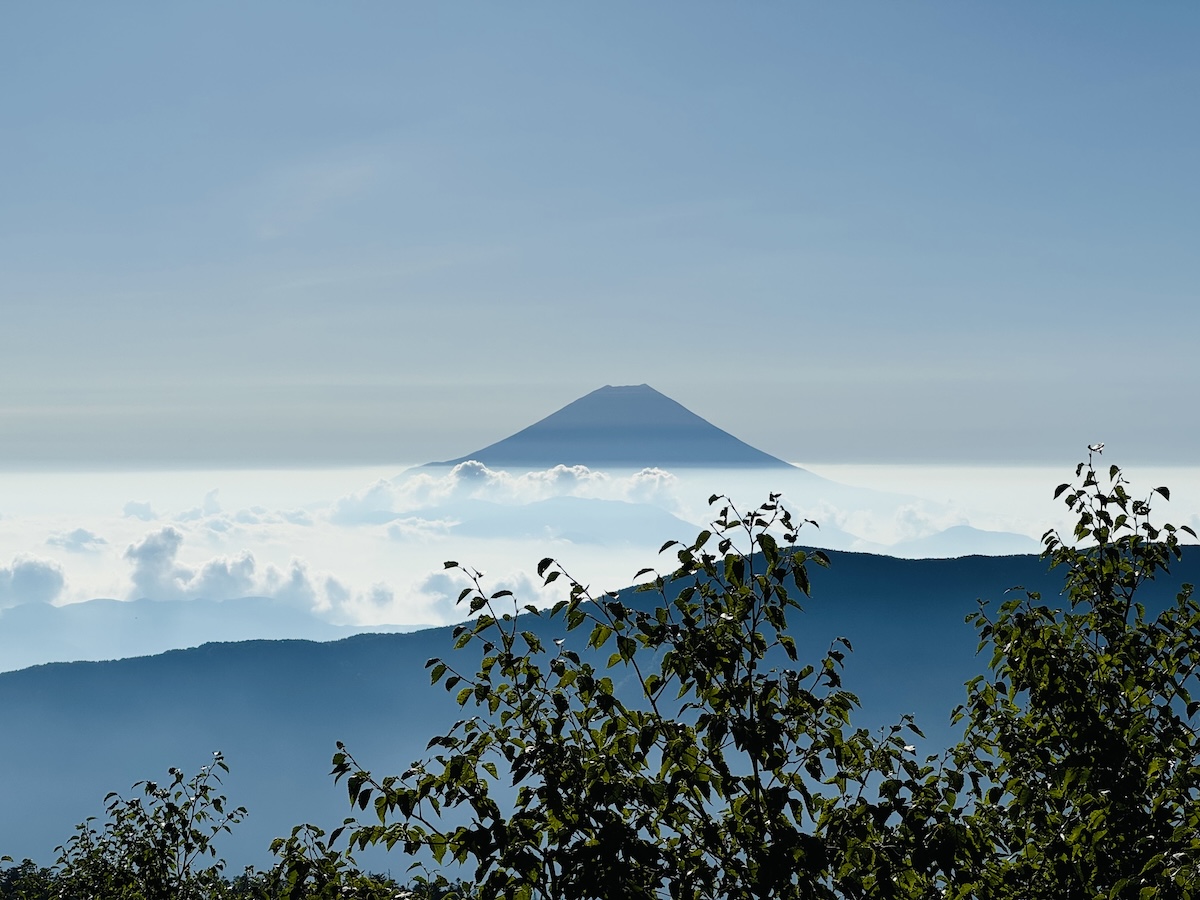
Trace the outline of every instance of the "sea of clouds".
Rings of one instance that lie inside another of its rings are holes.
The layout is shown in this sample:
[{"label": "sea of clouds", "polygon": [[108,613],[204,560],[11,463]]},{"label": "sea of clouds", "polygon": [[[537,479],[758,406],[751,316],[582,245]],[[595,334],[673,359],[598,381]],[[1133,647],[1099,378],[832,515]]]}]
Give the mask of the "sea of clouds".
[{"label": "sea of clouds", "polygon": [[[466,615],[455,603],[467,576],[442,565],[449,558],[482,573],[488,588],[513,590],[522,602],[548,603],[562,595],[563,583],[544,589],[534,572],[541,557],[554,556],[579,580],[601,591],[630,584],[635,571],[660,562],[656,552],[664,540],[689,538],[710,520],[709,493],[724,492],[745,509],[775,490],[798,515],[818,522],[803,529],[801,541],[819,546],[914,556],[982,552],[1033,552],[1044,528],[1070,524],[1049,496],[1061,472],[925,468],[837,470],[838,482],[807,473],[643,470],[610,473],[573,465],[528,472],[507,472],[470,462],[447,469],[31,474],[0,474],[0,669],[52,658],[103,658],[104,624],[91,617],[85,636],[41,658],[37,629],[69,629],[70,607],[100,598],[154,603],[156,643],[147,636],[147,653],[186,643],[186,634],[163,639],[162,616],[177,608],[194,616],[202,604],[214,605],[219,638],[333,636],[353,630],[446,624]],[[1200,525],[1195,473],[1175,472],[1186,476],[1170,515],[1176,523]],[[60,611],[50,618],[14,612],[31,604]],[[293,633],[305,621],[329,630]],[[6,661],[5,648],[19,644],[23,652]],[[866,486],[846,486],[855,477]]]}]

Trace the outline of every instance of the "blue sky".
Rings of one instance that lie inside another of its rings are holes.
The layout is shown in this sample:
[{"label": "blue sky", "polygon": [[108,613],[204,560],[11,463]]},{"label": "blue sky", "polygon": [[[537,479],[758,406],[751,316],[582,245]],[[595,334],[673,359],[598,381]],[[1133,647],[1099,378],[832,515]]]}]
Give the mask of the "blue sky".
[{"label": "blue sky", "polygon": [[1194,104],[1200,93],[1200,8],[1191,3],[973,3],[349,4],[9,4],[0,14],[0,298],[0,465],[249,466],[408,462],[453,457],[495,440],[604,383],[649,383],[765,451],[796,461],[1075,462],[1089,441],[1106,440],[1119,459],[1193,465],[1199,432],[1190,404],[1200,383],[1193,360],[1200,264],[1200,127]]}]

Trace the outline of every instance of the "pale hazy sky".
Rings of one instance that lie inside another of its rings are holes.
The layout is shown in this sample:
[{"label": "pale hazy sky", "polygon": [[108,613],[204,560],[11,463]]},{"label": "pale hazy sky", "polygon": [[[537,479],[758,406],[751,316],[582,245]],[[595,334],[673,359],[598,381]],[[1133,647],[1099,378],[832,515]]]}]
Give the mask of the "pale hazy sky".
[{"label": "pale hazy sky", "polygon": [[1077,461],[1089,441],[1106,440],[1117,460],[1196,464],[1200,240],[1200,6],[1192,3],[689,3],[218,3],[6,4],[0,12],[0,465],[258,465],[416,461],[454,457],[495,440],[602,384],[648,383],[767,452],[796,461]]}]

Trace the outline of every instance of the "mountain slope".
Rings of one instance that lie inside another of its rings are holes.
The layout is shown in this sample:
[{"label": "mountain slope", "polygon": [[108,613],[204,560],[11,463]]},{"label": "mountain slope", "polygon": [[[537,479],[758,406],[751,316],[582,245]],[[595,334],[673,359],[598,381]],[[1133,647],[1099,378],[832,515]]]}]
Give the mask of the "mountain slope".
[{"label": "mountain slope", "polygon": [[473,459],[491,467],[544,468],[560,465],[583,465],[593,468],[702,467],[723,468],[793,468],[790,464],[751,446],[715,426],[646,384],[629,386],[605,386],[573,402],[536,423],[504,439],[465,456],[427,465],[452,466]]}]

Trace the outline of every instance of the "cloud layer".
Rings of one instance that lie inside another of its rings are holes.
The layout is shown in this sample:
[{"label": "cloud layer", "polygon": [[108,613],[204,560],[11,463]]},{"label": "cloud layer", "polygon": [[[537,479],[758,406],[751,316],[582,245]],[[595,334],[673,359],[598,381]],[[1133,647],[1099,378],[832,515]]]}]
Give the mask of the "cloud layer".
[{"label": "cloud layer", "polygon": [[342,496],[331,505],[329,521],[343,525],[379,524],[413,513],[467,500],[481,500],[512,505],[526,504],[557,497],[572,497],[650,503],[668,510],[675,510],[679,504],[677,493],[679,480],[673,473],[657,468],[647,468],[628,476],[615,476],[583,466],[557,466],[549,469],[515,474],[502,470],[494,470],[473,459],[446,470],[418,470],[395,479],[380,479],[358,491]]},{"label": "cloud layer", "polygon": [[[4,509],[0,525],[0,589],[0,609],[21,607],[27,617],[41,604],[60,606],[101,597],[169,603],[201,599],[221,603],[256,596],[270,600],[257,608],[278,610],[285,603],[290,620],[332,625],[405,626],[450,623],[466,614],[455,602],[465,582],[441,566],[450,557],[485,571],[487,590],[512,589],[523,602],[550,602],[533,570],[543,555],[561,559],[574,576],[600,590],[625,586],[641,567],[670,565],[655,554],[664,539],[690,539],[714,512],[704,502],[712,492],[729,494],[744,511],[758,505],[770,490],[783,492],[784,503],[798,515],[819,521],[821,529],[805,528],[800,540],[822,546],[910,555],[946,555],[958,547],[993,546],[997,538],[964,529],[943,540],[927,540],[959,525],[996,530],[1035,533],[1063,523],[1047,516],[1062,504],[1035,507],[1021,495],[1000,511],[1009,518],[980,519],[979,512],[1015,492],[1003,476],[988,475],[1005,490],[994,490],[974,506],[848,487],[802,472],[759,474],[719,471],[672,473],[656,469],[618,475],[573,465],[516,474],[470,462],[448,469],[412,469],[392,478],[389,469],[268,473],[180,472],[80,478],[78,510],[56,497],[58,512],[41,514]],[[0,497],[52,495],[62,489],[62,479],[21,474]],[[974,470],[960,478],[960,488],[990,483]],[[1194,507],[1183,506],[1180,521],[1195,520]],[[1040,498],[1054,473],[1038,479]],[[933,497],[950,498],[954,492],[941,486]],[[1182,484],[1176,472],[1160,483]],[[1189,494],[1181,486],[1174,507]]]},{"label": "cloud layer", "polygon": [[178,528],[169,525],[149,533],[126,549],[124,557],[134,567],[130,577],[133,589],[130,599],[177,600],[197,599],[224,600],[250,596],[265,596],[311,605],[315,603],[317,593],[302,562],[294,559],[287,572],[269,564],[260,568],[251,552],[245,551],[233,556],[213,557],[198,565],[187,565],[179,561],[179,552],[184,542],[184,535]]},{"label": "cloud layer", "polygon": [[63,591],[66,581],[62,568],[56,561],[19,554],[9,566],[0,567],[0,608],[28,603],[53,603]]}]

